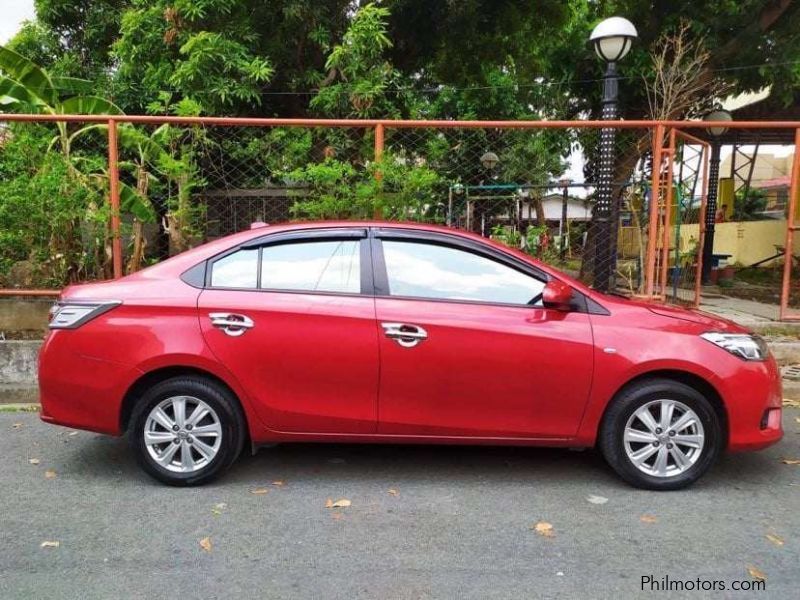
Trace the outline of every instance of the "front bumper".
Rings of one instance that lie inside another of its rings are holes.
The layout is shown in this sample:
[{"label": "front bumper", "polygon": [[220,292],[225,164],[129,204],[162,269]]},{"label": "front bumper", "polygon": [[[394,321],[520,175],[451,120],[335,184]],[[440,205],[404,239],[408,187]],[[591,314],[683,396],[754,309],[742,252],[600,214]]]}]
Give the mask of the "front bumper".
[{"label": "front bumper", "polygon": [[728,450],[733,452],[751,450],[760,450],[776,443],[783,437],[782,420],[782,392],[780,372],[774,359],[770,357],[767,361],[759,363],[747,363],[737,374],[726,381],[724,397],[728,419]]},{"label": "front bumper", "polygon": [[66,342],[71,331],[51,331],[42,347],[39,357],[39,385],[41,408],[40,419],[49,423],[114,435],[121,434],[119,418],[122,401],[129,386],[141,375],[141,371],[132,366],[97,358],[89,357],[72,351]]}]

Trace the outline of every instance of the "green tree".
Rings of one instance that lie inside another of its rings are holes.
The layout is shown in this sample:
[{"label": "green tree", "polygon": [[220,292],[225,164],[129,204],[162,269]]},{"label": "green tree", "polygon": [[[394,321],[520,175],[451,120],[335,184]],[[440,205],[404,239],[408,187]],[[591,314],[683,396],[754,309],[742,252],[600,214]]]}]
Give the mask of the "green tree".
[{"label": "green tree", "polygon": [[360,169],[349,163],[332,159],[310,164],[289,174],[289,178],[307,196],[293,204],[292,212],[295,217],[315,219],[371,219],[377,215],[389,219],[432,221],[442,221],[444,215],[439,192],[442,183],[441,178],[435,171],[423,166],[413,166],[394,156],[385,156],[380,162],[371,164],[367,169]]},{"label": "green tree", "polygon": [[97,81],[105,81],[112,63],[109,50],[119,31],[121,16],[131,5],[131,0],[35,0],[36,18],[33,28],[40,28],[44,39],[55,39],[45,45],[46,52],[40,55],[32,51],[31,45],[13,47],[19,52],[27,56],[49,71]]},{"label": "green tree", "polygon": [[371,117],[396,118],[403,114],[398,103],[404,96],[396,94],[396,89],[402,82],[401,75],[386,58],[385,53],[393,45],[387,34],[387,22],[390,14],[388,9],[370,3],[357,10],[340,44],[334,46],[327,59],[325,66],[328,72],[316,96],[311,99],[310,106],[327,116],[367,118]]},{"label": "green tree", "polygon": [[734,200],[733,217],[733,221],[751,221],[765,219],[764,215],[767,205],[767,200],[766,191],[759,189],[749,189],[746,194],[743,188],[736,192]]}]

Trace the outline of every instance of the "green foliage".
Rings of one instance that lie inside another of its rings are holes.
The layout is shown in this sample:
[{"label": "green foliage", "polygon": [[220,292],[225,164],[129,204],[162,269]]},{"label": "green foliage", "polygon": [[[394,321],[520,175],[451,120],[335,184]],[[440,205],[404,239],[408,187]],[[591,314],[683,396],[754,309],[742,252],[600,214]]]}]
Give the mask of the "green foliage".
[{"label": "green foliage", "polygon": [[749,221],[760,220],[764,218],[763,213],[766,209],[767,203],[767,199],[765,191],[760,189],[750,188],[745,196],[745,189],[738,189],[735,195],[733,211],[733,221]]},{"label": "green foliage", "polygon": [[497,224],[492,229],[490,238],[513,248],[520,249],[522,242],[522,236],[519,231],[515,228],[499,224]]},{"label": "green foliage", "polygon": [[335,46],[328,57],[325,66],[334,82],[322,87],[310,103],[311,107],[327,115],[334,116],[367,118],[371,116],[398,117],[400,113],[394,97],[387,94],[388,88],[400,84],[400,75],[385,58],[385,51],[392,47],[392,43],[387,34],[387,23],[390,13],[388,9],[370,3],[360,8],[356,13],[340,44]]},{"label": "green foliage", "polygon": [[628,118],[644,117],[648,108],[644,87],[634,82],[653,76],[648,51],[662,33],[676,30],[681,19],[689,19],[695,39],[704,38],[715,74],[743,91],[772,86],[774,96],[789,105],[794,99],[800,78],[797,66],[800,44],[796,31],[800,5],[772,0],[726,0],[713,6],[687,0],[654,3],[642,0],[541,0],[465,0],[458,2],[431,2],[427,0],[390,0],[360,6],[350,0],[105,0],[36,0],[37,20],[23,28],[10,46],[56,74],[89,79],[105,90],[110,79],[116,102],[127,112],[141,112],[165,92],[176,102],[189,97],[200,104],[204,113],[302,117],[311,113],[328,116],[354,115],[459,118],[519,118],[551,116],[571,117],[598,113],[602,66],[587,43],[588,34],[599,19],[623,14],[636,25],[640,36],[621,68],[630,85],[620,86]]},{"label": "green foliage", "polygon": [[380,163],[374,163],[365,169],[359,169],[350,163],[330,159],[295,170],[288,174],[288,178],[306,198],[296,201],[292,208],[294,217],[310,219],[370,219],[378,217],[389,219],[437,221],[441,219],[443,205],[441,201],[442,180],[437,173],[423,166],[414,166],[387,155]]},{"label": "green foliage", "polygon": [[33,61],[6,47],[0,46],[0,104],[27,112],[57,114],[121,114],[121,110],[112,102],[92,94],[82,95],[90,89],[89,82],[67,77],[53,78],[42,68]]},{"label": "green foliage", "polygon": [[119,63],[114,85],[123,99],[138,111],[151,106],[152,102],[166,95],[172,103],[190,98],[204,113],[219,114],[261,104],[261,90],[276,70],[269,57],[257,49],[256,39],[270,32],[256,30],[252,21],[252,6],[229,0],[134,0],[131,7],[122,14],[119,39],[113,45],[113,53]]},{"label": "green foliage", "polygon": [[[36,20],[29,28],[41,28],[27,33],[28,39],[26,45],[19,44],[15,49],[52,73],[88,79],[100,83],[107,79],[107,71],[110,64],[109,49],[118,32],[122,13],[131,6],[130,0],[35,0]],[[46,42],[38,53],[33,49],[35,36]]]},{"label": "green foliage", "polygon": [[32,284],[45,287],[59,286],[68,280],[102,275],[102,261],[97,260],[100,255],[108,215],[103,206],[103,198],[89,181],[71,181],[69,174],[70,167],[62,155],[47,150],[50,133],[45,127],[15,126],[6,131],[0,157],[0,243],[4,251],[0,255],[0,280],[19,261],[29,261],[33,265]]},{"label": "green foliage", "polygon": [[231,105],[235,102],[260,103],[259,85],[269,80],[274,71],[268,59],[252,56],[244,44],[227,38],[220,34],[201,31],[190,36],[180,48],[181,59],[177,63],[169,82],[180,89],[195,90],[202,90],[214,96],[223,105]]},{"label": "green foliage", "polygon": [[[620,90],[625,118],[645,117],[649,108],[642,80],[654,77],[649,50],[662,33],[675,31],[682,19],[690,19],[694,39],[704,38],[713,75],[746,91],[772,85],[773,97],[788,104],[798,95],[800,39],[796,32],[800,5],[769,0],[726,0],[713,6],[684,0],[670,2],[561,0],[465,0],[458,2],[390,0],[365,4],[337,0],[36,0],[37,16],[0,53],[0,107],[19,112],[102,114],[125,112],[181,115],[459,119],[558,119],[598,115],[602,65],[585,41],[595,22],[614,14],[624,15],[638,27],[640,38],[619,68],[625,78]],[[119,127],[122,207],[126,218],[167,224],[174,248],[187,247],[199,238],[204,217],[199,193],[235,172],[237,186],[255,188],[293,184],[306,187],[309,196],[298,196],[293,213],[299,217],[441,219],[443,200],[451,183],[479,184],[489,177],[501,183],[547,184],[562,174],[571,143],[581,141],[591,171],[596,131],[581,137],[565,131],[423,130],[387,132],[387,151],[381,164],[374,163],[373,133],[347,129],[238,129],[235,135],[193,127]],[[0,150],[0,208],[5,261],[22,260],[33,253],[45,260],[55,253],[68,257],[61,274],[67,277],[104,269],[107,232],[95,222],[106,210],[105,125],[81,126],[60,124],[47,127],[12,127]],[[22,207],[43,202],[53,198],[56,230],[33,212],[28,224]],[[751,218],[764,207],[753,189],[748,199],[737,199],[737,218]],[[490,175],[476,161],[488,149],[498,154],[501,163]],[[618,147],[631,148],[636,132],[619,134]],[[64,249],[67,231],[85,250]],[[50,237],[31,237],[27,226],[43,227]],[[527,247],[539,248],[536,228],[530,228]],[[11,147],[25,155],[12,156]]]}]

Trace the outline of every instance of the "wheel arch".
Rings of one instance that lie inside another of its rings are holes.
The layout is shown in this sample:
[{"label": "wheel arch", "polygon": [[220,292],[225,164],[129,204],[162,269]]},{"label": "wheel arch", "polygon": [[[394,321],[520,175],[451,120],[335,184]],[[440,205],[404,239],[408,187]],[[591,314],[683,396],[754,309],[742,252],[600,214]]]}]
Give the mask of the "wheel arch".
[{"label": "wheel arch", "polygon": [[611,396],[604,409],[603,414],[597,425],[596,436],[599,436],[609,410],[616,398],[630,386],[652,379],[666,379],[675,381],[691,387],[704,396],[709,402],[720,420],[723,439],[723,447],[726,447],[729,439],[728,414],[722,396],[713,384],[706,379],[694,373],[677,369],[659,369],[641,373],[630,379],[618,388]]},{"label": "wheel arch", "polygon": [[121,405],[119,427],[123,434],[127,431],[134,406],[145,390],[161,382],[175,377],[191,375],[198,376],[213,382],[227,390],[236,401],[238,405],[245,425],[246,444],[250,438],[250,424],[248,416],[241,399],[234,389],[223,379],[210,371],[197,367],[192,366],[176,365],[157,368],[143,374],[131,384],[125,394]]}]

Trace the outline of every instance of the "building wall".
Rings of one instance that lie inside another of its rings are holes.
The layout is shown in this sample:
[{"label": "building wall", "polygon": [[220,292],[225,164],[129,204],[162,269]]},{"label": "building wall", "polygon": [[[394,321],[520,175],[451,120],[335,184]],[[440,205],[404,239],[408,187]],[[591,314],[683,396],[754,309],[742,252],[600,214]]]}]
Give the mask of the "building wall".
[{"label": "building wall", "polygon": [[[715,227],[714,252],[718,254],[730,254],[729,263],[739,263],[746,266],[764,259],[777,253],[775,246],[784,247],[787,221],[783,220],[770,220],[760,221],[716,223]],[[699,224],[690,224],[680,226],[680,251],[685,252],[698,242],[699,236]],[[800,254],[800,235],[796,235],[793,242],[794,254]],[[673,227],[670,240],[675,240],[675,232]]]},{"label": "building wall", "polygon": [[[757,155],[752,178],[753,183],[785,176],[791,173],[793,154],[786,156],[780,156],[770,153],[760,151]],[[728,155],[721,163],[720,168],[720,175],[723,177],[731,177],[731,171],[732,155]],[[737,156],[737,165],[742,164],[744,160],[742,156]],[[739,172],[746,177],[746,170]],[[751,151],[745,154],[750,155]]]}]

